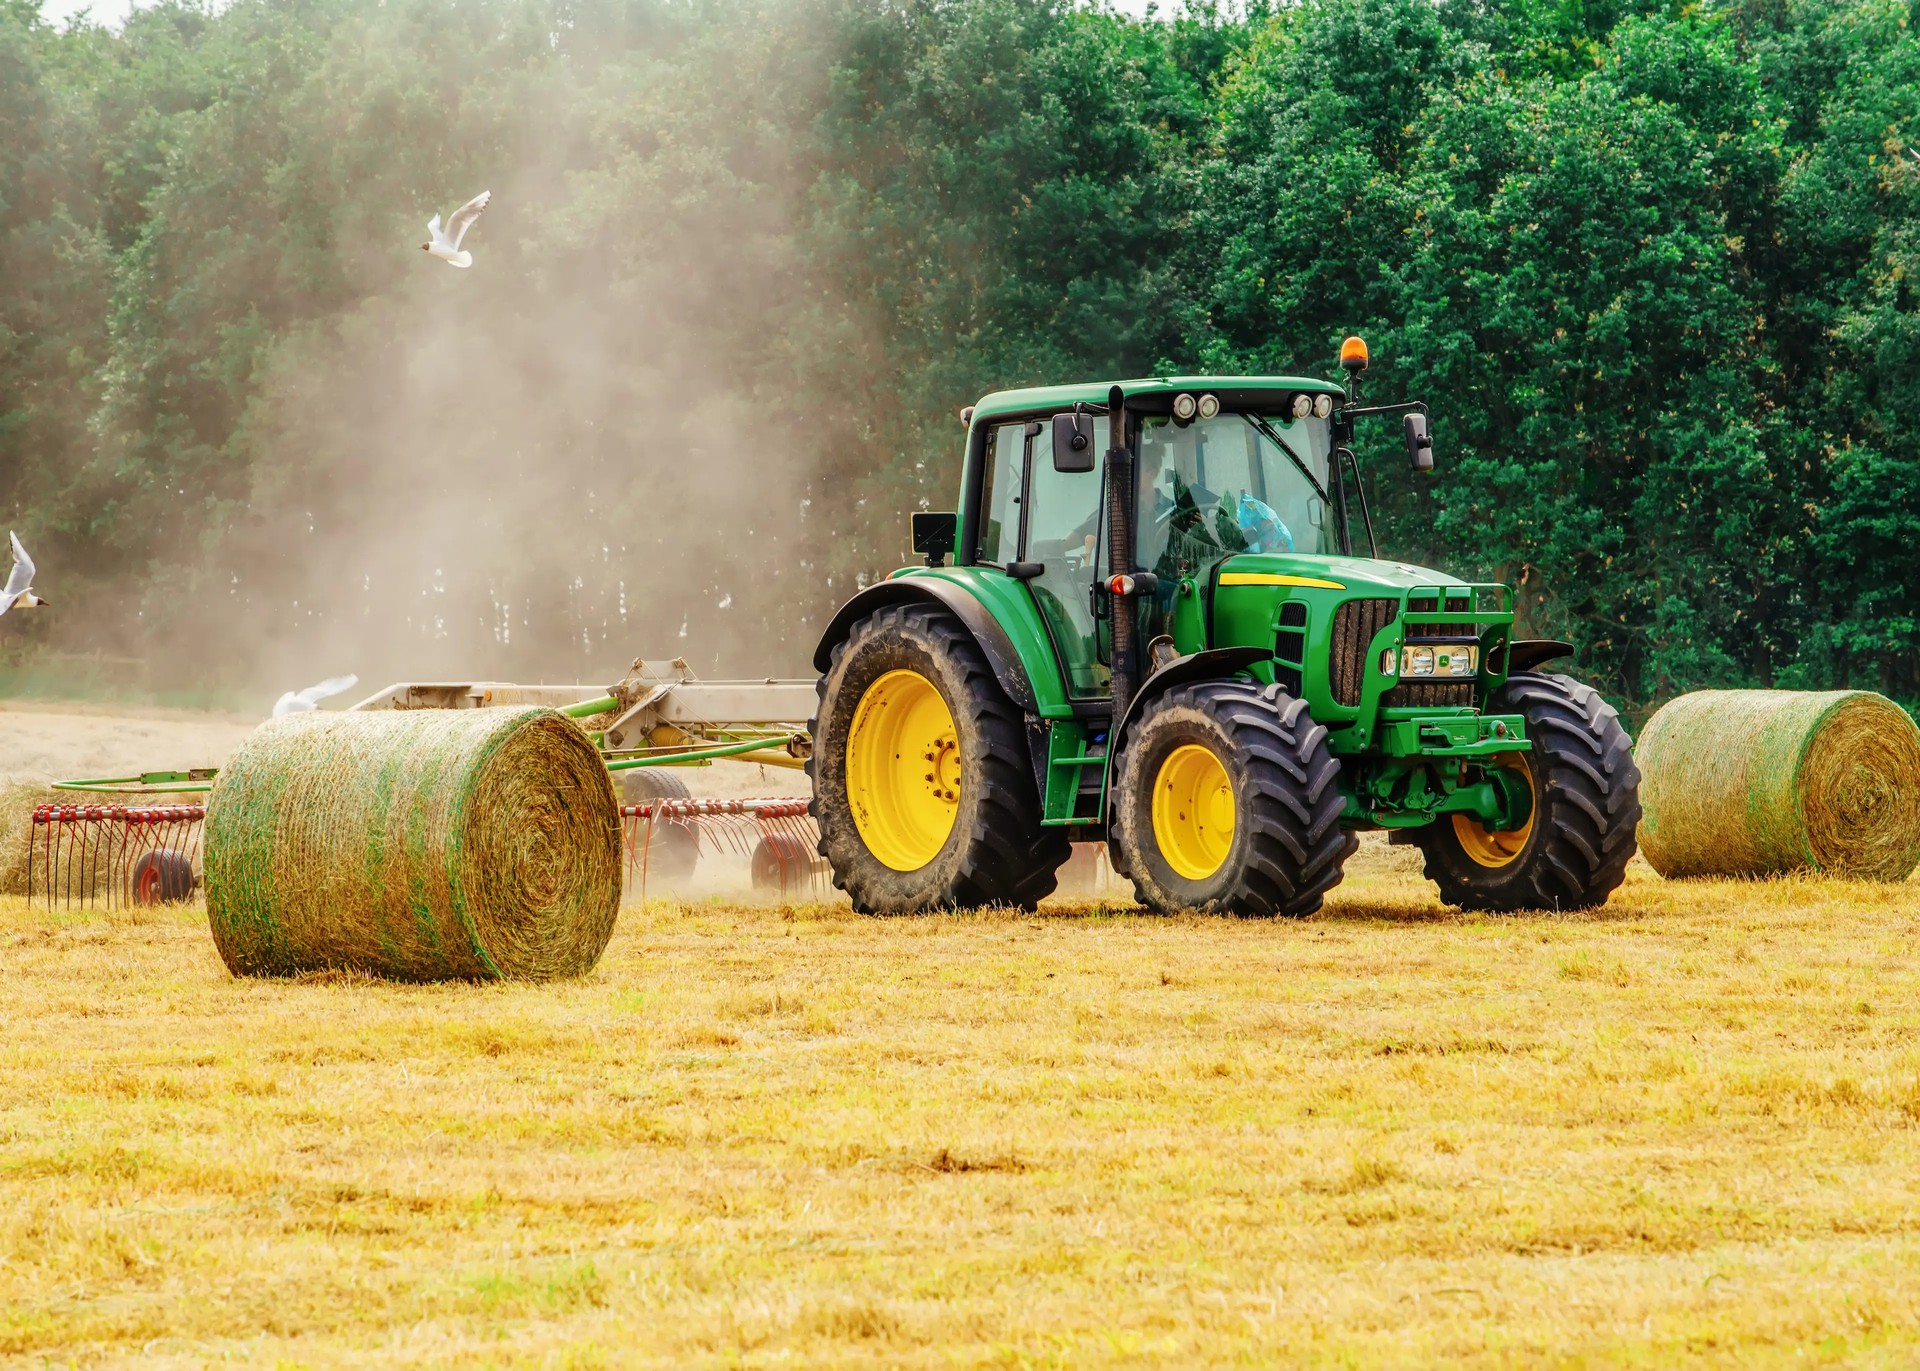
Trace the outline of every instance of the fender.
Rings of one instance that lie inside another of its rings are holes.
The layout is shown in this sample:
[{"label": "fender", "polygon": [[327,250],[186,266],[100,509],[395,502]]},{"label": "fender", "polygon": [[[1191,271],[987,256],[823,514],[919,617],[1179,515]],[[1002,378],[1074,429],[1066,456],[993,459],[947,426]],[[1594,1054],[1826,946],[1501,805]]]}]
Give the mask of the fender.
[{"label": "fender", "polygon": [[1109,748],[1109,777],[1113,759],[1119,752],[1118,744],[1149,703],[1172,688],[1197,680],[1225,678],[1261,662],[1271,662],[1273,654],[1271,649],[1255,647],[1235,647],[1206,650],[1178,658],[1154,673],[1141,683],[1129,705],[1126,715],[1113,734],[1116,745]]},{"label": "fender", "polygon": [[831,668],[833,650],[849,637],[854,623],[885,607],[896,604],[933,603],[952,611],[980,646],[1003,691],[1016,706],[1030,716],[1037,712],[1035,694],[1023,663],[1002,626],[973,595],[955,583],[929,576],[880,581],[855,595],[840,608],[824,632],[813,658],[814,668],[824,675]]},{"label": "fender", "polygon": [[1545,663],[1561,657],[1570,656],[1575,650],[1573,643],[1560,640],[1515,640],[1510,643],[1507,654],[1507,674],[1529,671]]}]

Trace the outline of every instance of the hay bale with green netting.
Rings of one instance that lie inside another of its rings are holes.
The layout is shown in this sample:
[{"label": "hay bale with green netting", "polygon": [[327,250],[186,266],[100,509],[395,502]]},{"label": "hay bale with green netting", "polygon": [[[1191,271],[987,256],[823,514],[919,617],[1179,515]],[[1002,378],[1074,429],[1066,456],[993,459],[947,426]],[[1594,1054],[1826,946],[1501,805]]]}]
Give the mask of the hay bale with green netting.
[{"label": "hay bale with green netting", "polygon": [[1678,697],[1655,714],[1641,734],[1634,753],[1642,775],[1639,849],[1662,876],[1751,876],[1807,871],[1885,881],[1904,881],[1920,862],[1920,729],[1902,708],[1874,692],[1700,691]]},{"label": "hay bale with green netting", "polygon": [[212,932],[228,968],[238,975],[288,975],[328,969],[354,969],[401,980],[542,979],[581,974],[593,967],[611,936],[620,900],[622,840],[617,804],[603,760],[579,728],[551,709],[507,708],[453,711],[312,713],[274,719],[253,733],[220,773],[209,798],[204,843],[205,889]]}]

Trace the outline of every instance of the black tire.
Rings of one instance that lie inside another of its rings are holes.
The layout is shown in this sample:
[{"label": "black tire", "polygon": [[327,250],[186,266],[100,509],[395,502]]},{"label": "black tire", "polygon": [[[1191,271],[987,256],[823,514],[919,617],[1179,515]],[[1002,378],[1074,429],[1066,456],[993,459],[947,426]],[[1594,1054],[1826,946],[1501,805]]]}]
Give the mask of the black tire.
[{"label": "black tire", "polygon": [[191,899],[196,883],[190,859],[184,854],[165,850],[155,850],[144,854],[137,860],[130,874],[130,886],[133,903],[140,905],[154,905],[185,902]]},{"label": "black tire", "polygon": [[[1307,705],[1275,685],[1263,688],[1240,681],[1211,681],[1176,688],[1150,703],[1124,740],[1112,800],[1118,843],[1140,900],[1157,912],[1192,910],[1250,916],[1306,917],[1320,909],[1324,894],[1342,879],[1344,863],[1357,847],[1357,838],[1339,825],[1346,801],[1338,783],[1339,763],[1328,748],[1326,730],[1311,719]],[[1156,834],[1153,805],[1164,767],[1177,750],[1193,744],[1209,750],[1224,769],[1232,791],[1233,832],[1223,860],[1211,874],[1196,878],[1176,871]]]},{"label": "black tire", "polygon": [[1490,866],[1470,856],[1453,821],[1445,817],[1412,833],[1425,855],[1425,869],[1446,903],[1468,909],[1496,912],[1579,910],[1601,905],[1620,883],[1636,847],[1639,777],[1630,740],[1616,712],[1596,691],[1562,674],[1515,673],[1488,703],[1488,713],[1523,715],[1533,750],[1521,755],[1533,787],[1535,806],[1522,847],[1502,866]]},{"label": "black tire", "polygon": [[[648,843],[644,858],[647,885],[650,893],[683,885],[693,876],[701,854],[698,829],[692,820],[684,817],[658,816],[649,821],[642,819],[639,840]],[[625,771],[622,783],[623,804],[644,805],[657,800],[684,800],[692,798],[684,779],[664,768],[636,768]]]},{"label": "black tire", "polygon": [[[831,867],[834,884],[847,892],[857,912],[880,915],[1004,905],[1030,909],[1055,888],[1055,872],[1071,852],[1064,828],[1041,826],[1042,804],[1028,760],[1025,718],[1000,687],[982,650],[956,617],[935,605],[888,605],[854,625],[848,638],[834,650],[830,669],[818,684],[819,710],[810,727],[814,745],[807,769],[813,783],[812,811],[820,830],[819,852]],[[875,856],[861,832],[848,791],[848,750],[853,721],[865,695],[882,677],[897,671],[913,672],[932,685],[952,717],[959,770],[951,828],[932,857],[913,870],[896,869]]]},{"label": "black tire", "polygon": [[755,846],[750,861],[751,882],[754,890],[767,894],[785,894],[802,890],[817,870],[819,859],[803,837],[793,833],[771,832],[765,834]]}]

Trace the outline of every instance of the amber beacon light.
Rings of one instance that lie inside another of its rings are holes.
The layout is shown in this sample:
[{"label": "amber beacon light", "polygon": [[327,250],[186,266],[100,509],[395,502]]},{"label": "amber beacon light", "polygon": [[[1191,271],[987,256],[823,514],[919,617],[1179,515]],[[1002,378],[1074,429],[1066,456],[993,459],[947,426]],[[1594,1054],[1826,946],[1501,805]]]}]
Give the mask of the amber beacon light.
[{"label": "amber beacon light", "polygon": [[1343,341],[1340,352],[1340,365],[1348,371],[1359,372],[1366,370],[1369,359],[1368,349],[1364,340],[1357,336],[1350,336]]}]

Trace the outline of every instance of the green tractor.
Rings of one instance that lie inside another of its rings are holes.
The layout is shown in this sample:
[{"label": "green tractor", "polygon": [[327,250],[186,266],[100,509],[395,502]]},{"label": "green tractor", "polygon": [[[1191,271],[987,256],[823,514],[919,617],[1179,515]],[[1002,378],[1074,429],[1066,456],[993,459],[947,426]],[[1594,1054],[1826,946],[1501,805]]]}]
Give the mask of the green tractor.
[{"label": "green tractor", "polygon": [[1540,668],[1573,650],[1567,642],[1513,639],[1513,591],[1378,557],[1352,438],[1358,419],[1399,414],[1416,471],[1433,466],[1424,404],[1363,405],[1364,343],[1350,338],[1341,351],[1345,383],[1295,377],[1181,377],[995,392],[962,414],[968,435],[958,512],[913,515],[914,550],[926,560],[856,594],[831,621],[815,656],[821,676],[809,767],[821,852],[858,910],[879,915],[998,904],[1030,907],[1049,893],[1074,841],[1101,841],[1150,908],[1302,917],[1316,911],[1368,828],[1417,845],[1446,902],[1477,910],[1576,909],[1603,903],[1635,850],[1639,776],[1619,717],[1592,688]]}]

